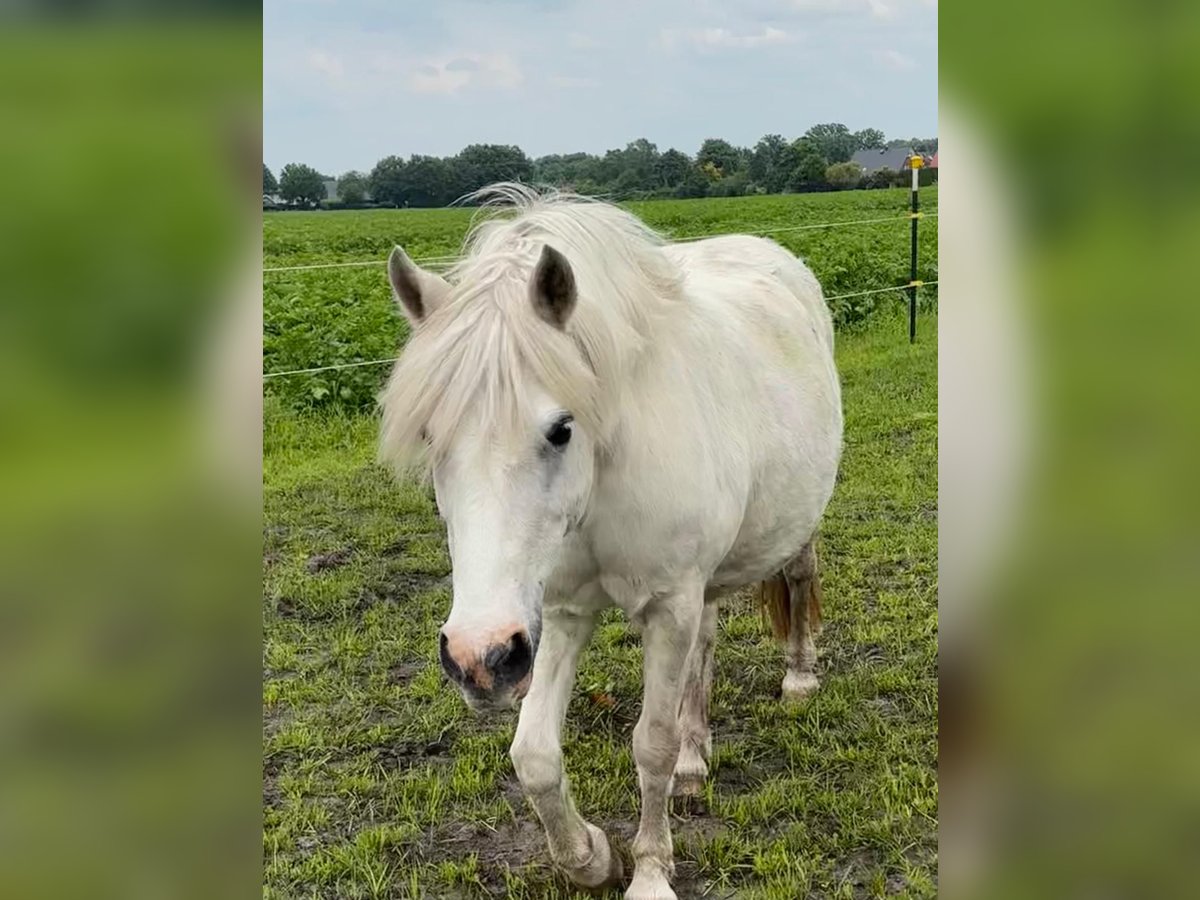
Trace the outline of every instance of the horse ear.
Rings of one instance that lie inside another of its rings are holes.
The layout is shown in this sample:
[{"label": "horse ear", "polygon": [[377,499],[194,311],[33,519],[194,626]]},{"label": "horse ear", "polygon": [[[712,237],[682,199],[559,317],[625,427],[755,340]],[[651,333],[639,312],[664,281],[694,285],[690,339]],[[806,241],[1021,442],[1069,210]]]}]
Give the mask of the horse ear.
[{"label": "horse ear", "polygon": [[550,325],[562,329],[573,311],[577,296],[575,280],[570,264],[560,252],[545,244],[535,269],[530,291],[531,299],[535,312]]},{"label": "horse ear", "polygon": [[414,326],[423,320],[444,301],[450,290],[449,284],[439,276],[421,269],[409,257],[401,247],[395,246],[388,259],[388,276],[396,298],[407,317]]}]

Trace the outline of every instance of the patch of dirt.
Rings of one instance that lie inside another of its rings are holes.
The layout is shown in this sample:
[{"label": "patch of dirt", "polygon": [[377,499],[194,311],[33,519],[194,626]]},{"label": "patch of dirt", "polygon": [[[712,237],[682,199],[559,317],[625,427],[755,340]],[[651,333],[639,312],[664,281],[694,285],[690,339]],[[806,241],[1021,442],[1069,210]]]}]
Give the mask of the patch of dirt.
[{"label": "patch of dirt", "polygon": [[[504,873],[506,869],[536,866],[548,870],[566,888],[569,880],[552,865],[541,825],[522,799],[515,822],[504,823],[494,829],[482,824],[460,824],[446,826],[435,831],[420,845],[419,854],[425,863],[451,859],[461,859],[470,854],[477,855],[480,879],[486,890],[502,897],[506,888]],[[679,898],[732,898],[734,893],[714,892],[705,882],[696,863],[690,860],[677,858],[673,886]],[[633,874],[633,863],[629,848],[636,832],[636,820],[625,821],[594,820],[593,824],[605,831],[615,852],[620,855],[625,868],[626,880]],[[710,818],[680,819],[673,817],[671,832],[687,841],[708,839],[724,830],[724,823]],[[602,896],[621,896],[619,890]]]},{"label": "patch of dirt", "polygon": [[415,541],[432,539],[439,540],[445,540],[445,535],[440,532],[430,532],[408,535],[402,537],[394,543],[387,547],[382,551],[381,555],[388,558],[402,557],[405,555],[410,544]]},{"label": "patch of dirt", "polygon": [[453,735],[445,731],[437,740],[425,744],[409,743],[394,744],[380,748],[375,753],[375,760],[384,771],[406,769],[443,762],[449,764],[452,760],[450,753],[453,747]]},{"label": "patch of dirt", "polygon": [[309,574],[316,574],[323,571],[340,567],[346,564],[350,559],[354,552],[353,548],[346,548],[326,553],[315,554],[308,559],[305,566]]},{"label": "patch of dirt", "polygon": [[888,876],[885,883],[885,891],[890,895],[902,893],[907,887],[908,883],[906,877],[897,873]]},{"label": "patch of dirt", "polygon": [[890,582],[898,577],[911,571],[914,564],[912,559],[907,557],[902,557],[891,559],[883,558],[871,560],[863,566],[863,575],[865,580],[875,581]]},{"label": "patch of dirt", "polygon": [[[844,863],[836,868],[834,874],[834,882],[840,884],[849,884],[853,886],[853,896],[858,897],[873,896],[869,882],[872,875],[880,866],[880,856],[878,852],[862,849],[852,852]],[[886,895],[902,894],[908,887],[907,879],[900,873],[893,872],[886,876],[884,888]]]},{"label": "patch of dirt", "polygon": [[279,774],[292,760],[293,754],[286,752],[280,752],[264,759],[263,768],[263,810],[275,808],[280,805],[282,798],[282,793],[277,784]]},{"label": "patch of dirt", "polygon": [[282,793],[277,786],[275,778],[271,777],[269,778],[264,775],[263,784],[263,810],[272,809],[278,806],[282,797]]},{"label": "patch of dirt", "polygon": [[283,751],[272,754],[264,759],[263,768],[264,779],[275,779],[281,771],[294,761],[295,755],[289,751]]},{"label": "patch of dirt", "polygon": [[382,598],[392,602],[406,599],[417,593],[422,593],[437,587],[448,587],[450,583],[449,575],[434,575],[417,572],[398,572],[390,575],[385,583]]},{"label": "patch of dirt", "polygon": [[902,715],[895,701],[885,696],[870,697],[865,700],[866,704],[876,709],[883,718],[888,719],[900,719]]},{"label": "patch of dirt", "polygon": [[521,812],[529,810],[523,790],[515,774],[511,774],[498,780],[500,791],[511,808],[520,816]]},{"label": "patch of dirt", "polygon": [[384,583],[363,589],[357,597],[352,612],[360,615],[372,606],[385,603],[399,604],[418,594],[440,587],[448,587],[450,583],[449,576],[434,576],[421,573],[402,572],[391,574]]},{"label": "patch of dirt", "polygon": [[402,661],[395,664],[388,669],[388,683],[398,685],[405,685],[422,672],[427,664],[422,661]]},{"label": "patch of dirt", "polygon": [[459,824],[440,829],[431,836],[427,848],[427,859],[463,858],[470,853],[477,853],[481,865],[518,867],[549,860],[544,834],[539,822],[530,814],[518,816],[517,821],[502,824],[494,830],[482,824]]},{"label": "patch of dirt", "polygon": [[357,608],[360,612],[377,603],[399,603],[407,600],[413,596],[440,587],[448,587],[450,583],[449,576],[438,576],[415,572],[397,572],[389,575],[384,583],[365,589],[357,598]]}]

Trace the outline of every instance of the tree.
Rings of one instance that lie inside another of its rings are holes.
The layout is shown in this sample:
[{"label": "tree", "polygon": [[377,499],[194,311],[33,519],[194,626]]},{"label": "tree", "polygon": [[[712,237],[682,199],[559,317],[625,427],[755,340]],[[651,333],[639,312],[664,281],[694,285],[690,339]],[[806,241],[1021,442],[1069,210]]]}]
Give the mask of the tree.
[{"label": "tree", "polygon": [[677,188],[685,182],[693,168],[692,163],[687,155],[675,149],[671,148],[659,156],[656,165],[656,175],[659,185],[666,188]]},{"label": "tree", "polygon": [[761,184],[766,182],[771,171],[788,145],[787,141],[780,134],[769,134],[763,136],[756,145],[750,157],[748,165],[748,174],[755,181]]},{"label": "tree", "polygon": [[631,168],[627,168],[622,170],[617,178],[611,185],[610,193],[617,199],[627,199],[634,196],[644,189],[637,170]]},{"label": "tree", "polygon": [[901,149],[912,150],[922,153],[932,153],[937,151],[938,145],[938,138],[927,138],[925,139],[914,137],[908,138],[900,138],[889,140],[885,146],[890,149]]},{"label": "tree", "polygon": [[[657,174],[657,165],[660,155],[655,144],[644,138],[639,138],[627,144],[624,150],[620,152],[617,162],[623,170],[620,178],[624,178],[626,184],[635,190],[652,191],[660,186]],[[626,177],[625,173],[633,173]]]},{"label": "tree", "polygon": [[453,165],[454,161],[436,157],[413,155],[405,166],[402,181],[404,198],[409,205],[419,207],[434,207],[448,205],[458,198],[463,192]]},{"label": "tree", "polygon": [[870,173],[865,176],[865,186],[869,188],[888,188],[896,185],[900,177],[900,173],[890,168],[884,167]]},{"label": "tree", "polygon": [[304,205],[316,205],[327,196],[323,176],[316,170],[304,164],[290,163],[282,168],[279,183],[280,192],[283,198],[290,203],[300,203]]},{"label": "tree", "polygon": [[279,191],[279,186],[274,175],[264,162],[263,167],[263,194],[274,194]]},{"label": "tree", "polygon": [[464,148],[454,159],[446,161],[455,181],[456,198],[496,182],[508,181],[529,182],[533,173],[533,164],[519,147],[511,145],[475,144]]},{"label": "tree", "polygon": [[827,183],[836,189],[840,190],[857,188],[862,183],[864,172],[863,167],[857,163],[851,162],[843,162],[830,165],[825,171],[824,176]]},{"label": "tree", "polygon": [[674,189],[674,196],[681,198],[701,198],[707,195],[709,187],[709,178],[695,165],[689,165],[685,177]]},{"label": "tree", "polygon": [[710,189],[710,196],[719,197],[733,197],[745,195],[749,186],[749,179],[747,173],[743,171],[739,171],[714,183]]},{"label": "tree", "polygon": [[769,134],[760,139],[753,151],[748,166],[750,177],[761,187],[771,193],[783,192],[792,173],[800,163],[805,148],[810,148],[812,144],[790,143],[779,134]]},{"label": "tree", "polygon": [[741,152],[726,140],[709,138],[704,141],[695,159],[703,170],[709,163],[715,169],[719,178],[731,175],[738,170],[742,159]]},{"label": "tree", "polygon": [[825,176],[826,164],[824,158],[811,143],[801,139],[793,145],[799,156],[796,166],[789,176],[786,185],[787,190],[797,192],[811,191],[819,189],[825,185]]},{"label": "tree", "polygon": [[579,183],[587,177],[594,168],[597,158],[589,154],[580,152],[571,154],[542,156],[532,162],[532,178],[535,183],[578,188]]},{"label": "tree", "polygon": [[867,128],[854,133],[854,136],[858,149],[864,150],[871,149],[881,149],[885,147],[885,136],[883,132],[877,129],[871,128]]},{"label": "tree", "polygon": [[337,192],[340,199],[345,203],[352,206],[362,204],[366,197],[368,186],[367,176],[360,172],[351,171],[342,175],[337,182]]},{"label": "tree", "polygon": [[816,124],[806,132],[804,137],[813,143],[829,164],[849,161],[857,147],[855,135],[851,133],[846,125],[839,123]]},{"label": "tree", "polygon": [[403,206],[406,201],[404,174],[406,163],[402,158],[392,155],[379,161],[372,170],[368,179],[369,191],[375,202]]}]

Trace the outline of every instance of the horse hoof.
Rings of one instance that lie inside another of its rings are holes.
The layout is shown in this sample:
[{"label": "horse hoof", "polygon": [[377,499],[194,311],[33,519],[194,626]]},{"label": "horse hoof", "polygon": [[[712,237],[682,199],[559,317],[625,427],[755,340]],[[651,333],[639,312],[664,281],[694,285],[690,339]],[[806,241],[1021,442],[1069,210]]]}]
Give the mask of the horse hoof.
[{"label": "horse hoof", "polygon": [[795,702],[804,701],[819,688],[819,681],[814,673],[801,673],[787,672],[782,687],[782,699],[786,702]]},{"label": "horse hoof", "polygon": [[594,892],[602,892],[620,885],[624,880],[624,870],[620,856],[612,848],[604,832],[588,822],[586,826],[593,855],[581,868],[566,870],[569,877],[578,886]]},{"label": "horse hoof", "polygon": [[624,900],[678,900],[667,879],[661,872],[656,871],[651,873],[635,873],[634,879],[625,893]]},{"label": "horse hoof", "polygon": [[705,776],[700,774],[684,774],[678,773],[673,776],[671,787],[671,797],[694,797],[702,794],[704,790]]}]

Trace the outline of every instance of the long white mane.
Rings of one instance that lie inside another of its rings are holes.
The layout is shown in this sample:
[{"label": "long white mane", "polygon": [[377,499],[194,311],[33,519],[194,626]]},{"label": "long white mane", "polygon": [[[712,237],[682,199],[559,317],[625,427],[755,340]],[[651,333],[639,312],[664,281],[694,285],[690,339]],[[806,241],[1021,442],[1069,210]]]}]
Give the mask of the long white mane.
[{"label": "long white mane", "polygon": [[[663,251],[663,239],[628,212],[612,205],[560,192],[539,192],[521,185],[503,184],[488,187],[474,196],[485,201],[485,217],[468,233],[465,257],[446,274],[452,288],[448,300],[430,312],[414,331],[382,394],[381,456],[401,469],[445,452],[470,405],[481,402],[485,425],[498,440],[518,426],[534,382],[565,406],[602,446],[610,432],[616,403],[635,366],[681,295],[681,272]],[[528,294],[534,267],[544,244],[564,254],[575,276],[579,300],[563,332],[537,317]]]}]

